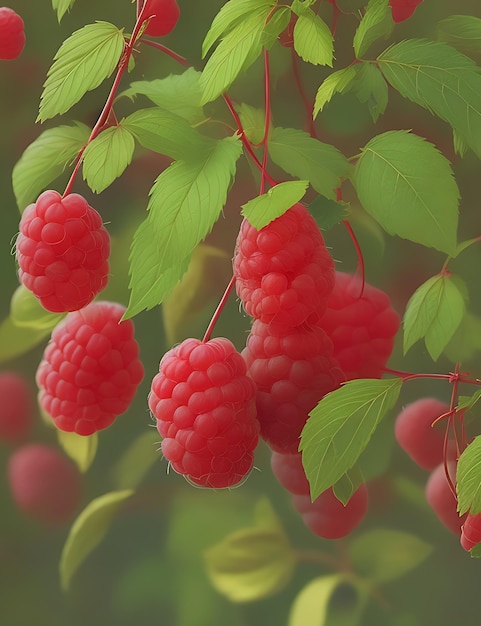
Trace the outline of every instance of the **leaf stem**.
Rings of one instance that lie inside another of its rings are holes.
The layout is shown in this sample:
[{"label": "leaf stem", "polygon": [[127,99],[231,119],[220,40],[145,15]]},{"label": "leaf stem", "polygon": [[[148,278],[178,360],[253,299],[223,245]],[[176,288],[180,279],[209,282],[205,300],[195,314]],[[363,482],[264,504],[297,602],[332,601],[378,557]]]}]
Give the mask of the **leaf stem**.
[{"label": "leaf stem", "polygon": [[235,284],[235,276],[232,276],[220,301],[213,315],[203,338],[203,344],[209,341],[211,337],[214,328],[220,316],[230,294]]}]

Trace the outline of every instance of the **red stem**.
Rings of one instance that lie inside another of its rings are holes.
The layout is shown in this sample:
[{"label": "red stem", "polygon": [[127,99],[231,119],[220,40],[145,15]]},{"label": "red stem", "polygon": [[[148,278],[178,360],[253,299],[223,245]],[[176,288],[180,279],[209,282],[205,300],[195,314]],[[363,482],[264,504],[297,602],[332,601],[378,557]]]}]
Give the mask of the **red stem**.
[{"label": "red stem", "polygon": [[297,87],[306,112],[307,124],[309,133],[313,138],[317,138],[317,136],[313,116],[313,106],[307,97],[300,73],[299,64],[299,59],[295,50],[291,47],[292,68]]},{"label": "red stem", "polygon": [[186,67],[190,67],[190,64],[186,58],[178,54],[169,48],[163,45],[158,42],[147,39],[142,39],[141,42],[154,48],[159,50],[172,58],[181,64]]},{"label": "red stem", "polygon": [[268,146],[269,132],[271,120],[270,82],[270,75],[269,54],[267,50],[264,50],[265,84],[265,118],[264,135],[262,140],[263,150],[263,155],[260,190],[260,195],[264,194],[265,190],[265,184],[267,167],[268,153]]},{"label": "red stem", "polygon": [[214,328],[220,316],[230,294],[235,284],[235,276],[232,276],[228,285],[213,315],[203,338],[203,344],[209,341],[211,337]]}]

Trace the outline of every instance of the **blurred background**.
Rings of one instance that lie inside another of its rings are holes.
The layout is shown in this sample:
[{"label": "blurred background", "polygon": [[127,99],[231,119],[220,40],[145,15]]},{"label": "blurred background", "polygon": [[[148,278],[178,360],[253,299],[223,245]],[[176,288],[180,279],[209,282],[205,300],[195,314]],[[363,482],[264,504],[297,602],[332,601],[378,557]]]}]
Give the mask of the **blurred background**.
[{"label": "blurred background", "polygon": [[[458,539],[441,525],[424,500],[426,475],[395,445],[392,426],[396,411],[387,417],[377,444],[387,451],[381,474],[371,483],[369,514],[352,536],[332,543],[310,534],[292,507],[289,496],[271,475],[268,447],[259,445],[255,468],[245,485],[230,492],[212,493],[194,488],[174,473],[167,474],[147,406],[147,396],[161,356],[173,344],[188,336],[201,337],[229,278],[229,265],[240,220],[239,206],[257,194],[257,182],[244,159],[223,215],[207,242],[226,254],[198,256],[204,294],[186,305],[178,292],[162,307],[139,314],[134,320],[146,376],[129,411],[99,436],[98,453],[83,479],[84,493],[79,512],[90,500],[107,492],[129,486],[128,472],[140,461],[138,453],[125,462],[125,454],[138,439],[154,434],[148,444],[156,457],[133,497],[121,508],[104,540],[87,558],[75,574],[68,593],[61,592],[58,565],[70,526],[51,528],[25,516],[15,507],[8,487],[6,469],[13,447],[0,443],[0,623],[15,626],[145,625],[186,626],[287,626],[291,608],[300,591],[313,579],[335,573],[337,568],[325,564],[325,554],[341,563],[353,538],[369,530],[386,529],[408,533],[433,547],[426,559],[404,575],[382,584],[359,617],[348,609],[356,603],[354,588],[342,583],[332,595],[328,621],[306,621],[305,625],[421,626],[479,623],[480,562],[461,550]],[[110,80],[88,94],[63,117],[35,124],[42,86],[56,50],[73,31],[97,20],[107,20],[130,32],[135,21],[135,5],[126,0],[78,1],[59,24],[49,1],[12,0],[9,5],[24,18],[27,44],[16,61],[0,61],[0,184],[2,208],[0,215],[0,321],[8,317],[11,297],[18,285],[12,247],[20,219],[11,184],[12,169],[24,150],[45,129],[77,119],[92,128],[108,94]],[[348,94],[335,97],[316,122],[320,139],[339,148],[347,156],[355,156],[372,135],[392,129],[410,129],[434,143],[452,163],[462,197],[459,239],[475,237],[481,233],[479,160],[469,151],[463,160],[454,154],[450,127],[391,92],[387,111],[374,126],[366,107]],[[204,568],[203,551],[234,531],[254,526],[256,506],[267,498],[299,560],[289,582],[267,597],[246,603],[234,603],[214,588]],[[140,151],[123,176],[98,197],[78,178],[74,190],[83,194],[108,223],[113,242],[112,279],[101,298],[128,304],[128,250],[133,232],[144,217],[150,187],[168,162],[164,157]],[[347,185],[344,199],[352,202],[352,221],[364,254],[368,282],[387,291],[401,316],[412,291],[441,268],[444,255],[383,234],[361,209]],[[182,15],[176,28],[163,42],[201,69],[200,46],[213,18],[224,2],[213,0],[201,3],[178,0]],[[293,85],[290,51],[277,45],[272,50],[273,124],[293,128],[305,128],[305,111]],[[412,18],[396,27],[391,41],[414,37],[436,38],[436,21],[453,13],[481,16],[478,0],[424,0]],[[458,338],[455,346],[434,365],[420,343],[403,358],[399,340],[389,365],[403,370],[449,372],[458,357],[475,378],[480,375],[479,352]],[[134,71],[123,81],[158,78],[183,71],[173,60],[148,46],[141,46]],[[470,313],[481,315],[481,302],[478,288],[481,251],[473,245],[451,268],[463,276],[470,288]],[[263,69],[258,62],[229,91],[233,99],[263,108]],[[214,333],[227,336],[242,350],[250,324],[232,297]],[[345,230],[338,224],[324,235],[341,270],[355,271],[356,253]],[[25,375],[35,397],[35,374],[48,337],[27,353],[0,363],[0,369]],[[340,18],[336,33],[336,69],[352,61],[351,43],[356,21]],[[421,380],[404,389],[398,407],[420,396],[432,395],[449,402],[449,385]],[[326,73],[326,69],[300,66],[308,97],[313,98]],[[32,441],[58,445],[55,431],[47,426],[36,409]],[[208,104],[208,114],[231,123],[222,101]],[[61,193],[71,172],[67,172],[54,185]],[[118,117],[134,110],[129,102],[119,106]],[[331,7],[323,3],[322,14],[329,20]],[[396,551],[395,546],[382,545],[383,552]],[[474,421],[473,433],[481,431]]]}]

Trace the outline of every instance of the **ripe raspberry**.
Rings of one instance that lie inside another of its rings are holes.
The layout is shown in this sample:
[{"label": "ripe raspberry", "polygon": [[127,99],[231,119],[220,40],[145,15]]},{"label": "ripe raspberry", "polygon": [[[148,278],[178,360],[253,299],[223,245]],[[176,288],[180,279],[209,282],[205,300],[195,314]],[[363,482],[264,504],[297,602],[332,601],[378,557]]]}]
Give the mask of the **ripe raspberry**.
[{"label": "ripe raspberry", "polygon": [[191,337],[166,353],[160,362],[158,374],[154,377],[149,398],[149,406],[157,421],[157,427],[162,437],[162,453],[176,472],[184,475],[196,485],[215,488],[230,487],[240,482],[250,471],[253,465],[253,453],[258,442],[259,424],[256,418],[255,397],[255,385],[247,375],[244,361],[231,342],[224,338],[216,338],[204,343]]},{"label": "ripe raspberry", "polygon": [[26,40],[24,30],[24,23],[22,18],[13,10],[7,7],[0,7],[0,60],[12,60],[18,57],[21,53],[24,47]]},{"label": "ripe raspberry", "polygon": [[326,247],[321,233],[314,219],[303,205],[297,203],[281,216],[260,230],[255,229],[246,220],[242,223],[237,240],[234,261],[234,269],[237,293],[249,315],[266,323],[273,322],[289,326],[297,326],[303,323],[317,318],[325,309],[327,297],[334,285],[334,268],[333,261]]},{"label": "ripe raspberry", "polygon": [[119,321],[126,309],[121,304],[108,302],[94,302],[79,311],[69,313],[55,328],[37,371],[36,380],[40,389],[39,401],[44,410],[51,416],[59,429],[83,435],[89,435],[111,425],[118,416],[127,410],[143,377],[143,366],[138,357],[139,348],[134,336],[134,327],[131,320]]},{"label": "ripe raspberry", "polygon": [[300,453],[290,454],[283,454],[273,451],[271,457],[271,468],[274,475],[282,486],[293,495],[308,495],[310,491],[309,483],[305,474],[302,462],[302,456]]},{"label": "ripe raspberry", "polygon": [[[444,526],[459,537],[461,533],[461,526],[466,518],[466,514],[460,517],[457,511],[457,502],[450,488],[446,477],[444,464],[442,462],[431,474],[426,484],[425,490],[426,500]],[[451,476],[455,476],[455,463],[451,461],[448,465]]]},{"label": "ripe raspberry", "polygon": [[392,308],[386,293],[368,284],[364,285],[362,296],[360,296],[362,283],[359,277],[336,271],[334,288],[328,299],[326,311],[319,323],[333,341],[333,355],[338,361],[348,380],[363,378],[380,378],[393,349],[394,339],[399,327],[400,319],[398,315]]},{"label": "ripe raspberry", "polygon": [[170,33],[176,25],[180,16],[180,10],[176,0],[147,0],[146,2],[147,6],[145,16],[152,16],[145,30],[145,33],[151,36],[164,36]]},{"label": "ripe raspberry", "polygon": [[25,210],[20,221],[20,232],[16,245],[16,255],[19,266],[19,278],[24,285],[35,294],[45,309],[54,312],[64,312],[78,310],[91,302],[94,298],[107,284],[109,268],[110,239],[99,215],[80,194],[70,194],[63,198],[58,192],[50,190],[42,193],[34,204],[29,205]]},{"label": "ripe raspberry", "polygon": [[410,17],[414,12],[416,8],[423,0],[390,0],[389,4],[391,8],[393,21],[397,23],[404,21]]},{"label": "ripe raspberry", "polygon": [[481,513],[475,514],[468,513],[464,522],[461,528],[461,536],[460,541],[462,546],[465,550],[469,551],[476,545],[481,542]]},{"label": "ripe raspberry", "polygon": [[247,365],[248,373],[257,385],[257,413],[261,429],[261,435],[273,450],[283,453],[295,453],[298,449],[300,435],[309,413],[326,393],[338,388],[345,377],[332,356],[332,344],[328,336],[321,328],[304,325],[293,328],[264,323],[256,319],[253,324],[247,341],[247,345],[242,354]]},{"label": "ripe raspberry", "polygon": [[0,372],[0,440],[9,443],[17,443],[28,436],[32,426],[33,404],[31,400],[31,390],[25,378],[14,372]]},{"label": "ripe raspberry", "polygon": [[81,502],[81,477],[75,466],[63,455],[57,449],[41,444],[29,444],[15,451],[11,456],[8,463],[8,478],[12,495],[15,502],[22,511],[42,522],[53,525],[59,525],[69,522]]}]

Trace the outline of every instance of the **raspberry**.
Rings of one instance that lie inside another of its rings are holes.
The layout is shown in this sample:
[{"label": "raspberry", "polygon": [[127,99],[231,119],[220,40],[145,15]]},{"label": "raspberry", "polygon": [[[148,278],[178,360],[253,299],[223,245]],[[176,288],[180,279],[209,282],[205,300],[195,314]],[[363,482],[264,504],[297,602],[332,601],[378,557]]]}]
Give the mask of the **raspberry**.
[{"label": "raspberry", "polygon": [[151,36],[164,36],[170,33],[176,25],[180,16],[180,10],[176,0],[147,0],[146,3],[147,6],[145,16],[152,16],[144,32]]},{"label": "raspberry", "polygon": [[481,513],[475,514],[468,513],[464,522],[461,528],[461,536],[460,541],[462,546],[465,550],[469,551],[476,545],[481,542]]},{"label": "raspberry", "polygon": [[399,315],[394,311],[385,292],[366,284],[361,296],[362,283],[359,277],[336,271],[334,288],[327,301],[327,309],[319,323],[333,341],[333,355],[338,361],[348,380],[363,378],[380,378],[393,349],[394,339],[399,327],[400,321]]},{"label": "raspberry", "polygon": [[143,366],[138,357],[139,348],[134,336],[134,327],[131,320],[119,321],[126,309],[121,304],[108,302],[94,302],[79,311],[69,313],[55,328],[37,371],[36,378],[40,390],[39,401],[44,410],[51,416],[59,429],[83,435],[89,435],[111,425],[116,418],[127,410],[143,377]]},{"label": "raspberry", "polygon": [[8,463],[8,478],[13,499],[19,508],[28,515],[50,525],[60,525],[70,521],[81,500],[81,477],[75,466],[55,448],[41,444],[29,444],[15,451],[11,456]]},{"label": "raspberry", "polygon": [[7,7],[0,7],[0,60],[12,60],[18,57],[21,53],[24,47],[25,43],[24,23],[22,18],[13,10]]},{"label": "raspberry", "polygon": [[404,21],[410,17],[414,12],[416,8],[423,0],[390,0],[389,4],[391,8],[393,21],[397,23]]},{"label": "raspberry", "polygon": [[2,372],[0,375],[0,440],[9,443],[17,443],[28,436],[31,430],[32,424],[33,404],[31,400],[31,390],[25,378],[14,372]]},{"label": "raspberry", "polygon": [[237,293],[249,315],[266,323],[273,322],[290,326],[297,326],[317,318],[325,309],[327,297],[334,285],[334,265],[316,222],[303,205],[297,203],[281,216],[260,230],[255,229],[246,220],[242,223],[237,240],[234,261],[234,269]]},{"label": "raspberry", "polygon": [[100,216],[80,194],[71,194],[62,198],[58,192],[50,190],[42,193],[34,204],[28,205],[22,216],[19,228],[20,232],[16,245],[16,255],[19,266],[19,279],[38,298],[45,309],[54,312],[64,312],[78,310],[91,302],[94,298],[107,284],[109,268],[110,239]]},{"label": "raspberry", "polygon": [[231,342],[224,338],[216,338],[204,343],[191,337],[166,353],[160,361],[159,372],[153,379],[148,404],[157,421],[157,428],[162,437],[162,452],[175,471],[186,476],[194,484],[206,487],[219,488],[230,487],[240,482],[250,471],[253,465],[253,453],[258,442],[259,424],[256,418],[255,395],[255,385],[247,375],[244,361]]},{"label": "raspberry", "polygon": [[[431,474],[426,484],[425,493],[427,502],[434,511],[441,522],[445,526],[456,535],[460,537],[461,531],[461,527],[466,517],[466,514],[459,518],[457,510],[457,502],[450,488],[446,477],[444,464],[442,462]],[[455,463],[451,461],[448,465],[451,477],[455,475]]]},{"label": "raspberry", "polygon": [[290,454],[283,454],[273,451],[271,457],[271,468],[275,477],[282,486],[293,495],[308,495],[310,491],[309,483],[306,477],[302,463],[302,456],[300,453]]},{"label": "raspberry", "polygon": [[345,377],[332,356],[332,343],[322,328],[303,326],[292,328],[271,324],[267,325],[256,319],[253,324],[247,341],[247,345],[242,354],[247,365],[248,373],[257,385],[257,413],[263,438],[273,450],[283,453],[297,453],[301,431],[308,418],[308,414],[325,394],[337,388]]}]

